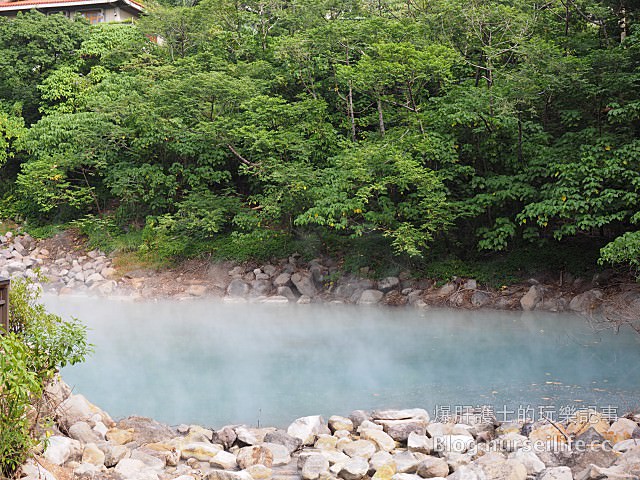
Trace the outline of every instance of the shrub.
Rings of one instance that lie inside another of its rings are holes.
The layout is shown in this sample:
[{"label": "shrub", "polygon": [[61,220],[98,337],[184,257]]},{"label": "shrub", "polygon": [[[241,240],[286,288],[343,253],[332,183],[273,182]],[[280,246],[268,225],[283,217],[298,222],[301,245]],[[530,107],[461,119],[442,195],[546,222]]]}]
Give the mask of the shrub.
[{"label": "shrub", "polygon": [[37,436],[38,427],[46,420],[41,417],[41,399],[42,393],[59,368],[82,361],[91,349],[86,338],[86,328],[75,319],[66,322],[59,316],[49,313],[39,301],[40,289],[30,280],[18,280],[13,283],[10,295],[10,318],[9,331],[0,336],[0,470],[2,475],[9,476],[27,459],[29,452],[40,440]]}]

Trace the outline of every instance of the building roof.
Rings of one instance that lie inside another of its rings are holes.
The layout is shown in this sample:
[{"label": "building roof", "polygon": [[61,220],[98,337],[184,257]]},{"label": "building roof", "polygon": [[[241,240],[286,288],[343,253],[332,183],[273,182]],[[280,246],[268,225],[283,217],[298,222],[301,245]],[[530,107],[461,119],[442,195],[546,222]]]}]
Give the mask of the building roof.
[{"label": "building roof", "polygon": [[46,8],[62,8],[78,6],[89,6],[122,3],[139,12],[143,12],[143,6],[139,3],[133,0],[19,0],[15,1],[0,1],[0,12],[26,10]]}]

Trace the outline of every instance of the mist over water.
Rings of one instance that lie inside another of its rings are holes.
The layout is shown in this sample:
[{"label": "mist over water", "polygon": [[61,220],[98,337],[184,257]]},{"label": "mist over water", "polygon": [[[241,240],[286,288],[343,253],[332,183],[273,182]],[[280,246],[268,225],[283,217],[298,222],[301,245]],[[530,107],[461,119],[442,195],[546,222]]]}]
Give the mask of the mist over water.
[{"label": "mist over water", "polygon": [[483,405],[490,405],[498,410],[540,405],[617,407],[620,414],[640,403],[640,336],[629,332],[595,331],[585,320],[576,316],[513,312],[364,308],[351,306],[226,304],[214,300],[133,302],[111,299],[47,296],[45,302],[51,311],[80,318],[90,329],[89,336],[96,352],[83,364],[63,369],[64,380],[116,418],[137,414],[171,424],[194,423],[215,427],[233,423],[285,426],[297,417],[315,414],[347,414],[354,409],[422,407],[433,413],[436,406]]}]

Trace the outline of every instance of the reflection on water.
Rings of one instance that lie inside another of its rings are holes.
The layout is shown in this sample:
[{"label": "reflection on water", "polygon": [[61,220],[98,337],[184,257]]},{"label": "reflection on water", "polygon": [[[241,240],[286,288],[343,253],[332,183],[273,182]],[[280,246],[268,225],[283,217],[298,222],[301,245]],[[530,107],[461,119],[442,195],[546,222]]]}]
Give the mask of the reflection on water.
[{"label": "reflection on water", "polygon": [[90,327],[90,341],[95,344],[95,354],[84,364],[64,369],[65,381],[116,417],[139,414],[170,423],[199,423],[218,428],[228,422],[283,426],[299,416],[315,414],[347,414],[352,410],[385,407],[423,407],[432,412],[442,406],[491,405],[498,411],[551,405],[558,409],[570,406],[616,406],[621,412],[640,405],[640,336],[629,332],[595,331],[583,319],[573,316],[515,312],[391,309],[344,306],[282,306],[222,304],[212,300],[185,302],[131,302],[90,298],[46,297],[48,307],[59,314],[77,316]]}]

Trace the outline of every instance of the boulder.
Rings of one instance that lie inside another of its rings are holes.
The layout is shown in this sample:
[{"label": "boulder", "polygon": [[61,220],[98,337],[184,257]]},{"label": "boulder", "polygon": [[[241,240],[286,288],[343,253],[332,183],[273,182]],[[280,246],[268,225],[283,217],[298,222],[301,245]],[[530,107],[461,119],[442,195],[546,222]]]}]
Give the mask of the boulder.
[{"label": "boulder", "polygon": [[534,476],[540,473],[545,469],[545,465],[536,454],[535,452],[530,450],[521,449],[514,452],[510,453],[508,458],[513,459],[521,463],[525,467],[527,475]]},{"label": "boulder", "polygon": [[237,463],[236,456],[229,452],[223,451],[219,451],[214,457],[209,460],[210,467],[226,470],[232,470],[237,467]]},{"label": "boulder", "polygon": [[429,456],[420,462],[417,467],[416,474],[423,478],[446,477],[449,473],[449,467],[446,461],[440,458]]},{"label": "boulder", "polygon": [[264,438],[264,442],[268,444],[276,444],[284,446],[287,450],[289,454],[291,454],[300,448],[302,444],[302,440],[299,438],[293,436],[282,430],[275,430],[277,431],[268,432]]},{"label": "boulder", "polygon": [[284,272],[280,274],[273,280],[274,287],[281,287],[290,286],[291,284],[291,274]]},{"label": "boulder", "polygon": [[219,430],[215,431],[212,436],[212,442],[221,444],[226,449],[230,448],[234,443],[236,441],[237,437],[236,433],[232,427],[226,426]]},{"label": "boulder", "polygon": [[412,432],[408,435],[407,444],[408,451],[421,453],[429,455],[432,453],[434,446],[434,439],[429,437],[425,435],[416,434],[415,432]]},{"label": "boulder", "polygon": [[247,283],[240,279],[236,278],[230,282],[227,288],[227,295],[231,297],[244,297],[248,295],[250,291],[250,287]]},{"label": "boulder", "polygon": [[569,309],[575,312],[582,313],[587,313],[595,309],[600,303],[603,297],[603,292],[598,289],[593,289],[586,292],[577,295],[573,298],[569,304]]},{"label": "boulder", "polygon": [[604,438],[614,444],[633,438],[634,431],[638,430],[638,425],[633,421],[626,418],[620,418],[614,422],[607,431],[603,433]]},{"label": "boulder", "polygon": [[95,415],[99,415],[99,420],[107,426],[112,427],[114,423],[110,416],[87,400],[83,395],[71,395],[60,404],[56,411],[58,422],[62,428],[66,430],[74,424],[83,421],[90,422]]},{"label": "boulder", "polygon": [[565,466],[560,466],[558,467],[553,467],[545,469],[539,476],[539,480],[574,480],[573,475],[570,468]]},{"label": "boulder", "polygon": [[376,420],[376,423],[382,426],[384,431],[396,441],[402,443],[407,442],[410,434],[413,433],[420,435],[425,435],[428,421],[422,418],[410,418],[412,419],[396,420]]},{"label": "boulder", "polygon": [[369,464],[367,460],[361,457],[353,457],[343,465],[337,476],[345,480],[359,480],[363,478],[367,473],[369,469]]},{"label": "boulder", "polygon": [[351,432],[354,428],[354,425],[351,419],[345,417],[339,416],[334,415],[329,418],[328,423],[329,428],[333,432],[340,430],[346,430]]},{"label": "boulder", "polygon": [[323,455],[319,454],[311,454],[305,459],[301,474],[304,480],[316,480],[329,472],[329,462]]},{"label": "boulder", "polygon": [[543,288],[539,285],[532,285],[529,289],[527,293],[520,299],[520,304],[522,309],[526,311],[534,310],[537,305],[542,301],[543,297]]},{"label": "boulder", "polygon": [[220,445],[201,442],[195,442],[182,445],[180,449],[182,459],[187,460],[193,458],[199,461],[204,461],[209,462],[215,458],[216,456],[222,449]]},{"label": "boulder", "polygon": [[400,451],[402,452],[395,453],[392,457],[395,463],[396,467],[396,471],[399,473],[415,473],[422,459],[410,452],[406,451]]},{"label": "boulder", "polygon": [[175,433],[171,428],[152,419],[144,417],[132,416],[118,422],[117,427],[121,430],[127,430],[131,429],[133,433],[133,442],[138,446],[150,443],[158,443],[167,442],[175,437]]},{"label": "boulder", "polygon": [[376,451],[376,445],[374,442],[367,440],[356,440],[345,445],[342,450],[345,454],[352,458],[359,457],[367,459],[371,458]]},{"label": "boulder", "polygon": [[82,456],[82,463],[88,463],[100,467],[104,466],[105,462],[105,453],[101,450],[94,443],[90,443],[85,445]]},{"label": "boulder", "polygon": [[273,455],[270,449],[263,446],[250,446],[239,449],[236,458],[238,465],[242,470],[258,464],[270,467],[273,465]]},{"label": "boulder", "polygon": [[398,289],[400,285],[400,280],[396,277],[391,276],[383,279],[378,282],[378,289],[384,293],[394,290]]},{"label": "boulder", "polygon": [[317,289],[315,285],[314,281],[311,275],[307,273],[301,272],[297,272],[291,276],[291,281],[301,295],[305,295],[311,298],[315,297],[317,294]]},{"label": "boulder", "polygon": [[84,422],[78,422],[69,427],[68,432],[69,437],[77,440],[85,444],[92,443],[98,443],[101,439],[99,434],[94,431],[88,423]]},{"label": "boulder", "polygon": [[384,295],[381,291],[377,290],[370,289],[368,290],[364,290],[357,301],[357,305],[374,305],[379,303],[382,299]]},{"label": "boulder", "polygon": [[429,414],[426,410],[418,408],[413,409],[393,410],[377,410],[372,413],[371,417],[374,421],[381,420],[399,420],[416,419],[423,420],[427,422],[430,420]]},{"label": "boulder", "polygon": [[204,478],[207,480],[253,480],[253,477],[248,472],[244,471],[237,471],[217,470],[213,470],[208,472]]},{"label": "boulder", "polygon": [[[244,470],[249,473],[254,480],[265,480],[270,479],[273,473],[272,469],[260,464],[256,464]],[[262,274],[265,275],[267,274]]]},{"label": "boulder", "polygon": [[478,308],[483,307],[491,302],[491,296],[489,293],[482,291],[475,291],[472,295],[470,301],[473,306]]},{"label": "boulder", "polygon": [[75,461],[80,459],[82,454],[82,444],[78,441],[67,437],[59,436],[53,436],[49,438],[47,447],[43,455],[46,460],[51,463],[57,465],[62,465],[69,461]]},{"label": "boulder", "polygon": [[257,296],[269,295],[273,288],[270,280],[264,279],[258,279],[251,282],[251,291],[252,295]]},{"label": "boulder", "polygon": [[326,425],[323,418],[317,415],[315,416],[309,416],[296,419],[287,429],[287,433],[291,436],[300,439],[303,445],[312,445],[314,444],[318,434],[325,433],[330,435],[330,431]]},{"label": "boulder", "polygon": [[291,462],[291,458],[289,450],[287,446],[281,444],[273,443],[264,443],[260,445],[267,449],[271,452],[272,458],[272,466],[277,466],[286,465]]},{"label": "boulder", "polygon": [[383,431],[375,429],[363,429],[360,433],[360,438],[364,440],[369,440],[375,443],[379,450],[383,450],[389,452],[393,451],[396,447],[396,443],[393,438]]}]

